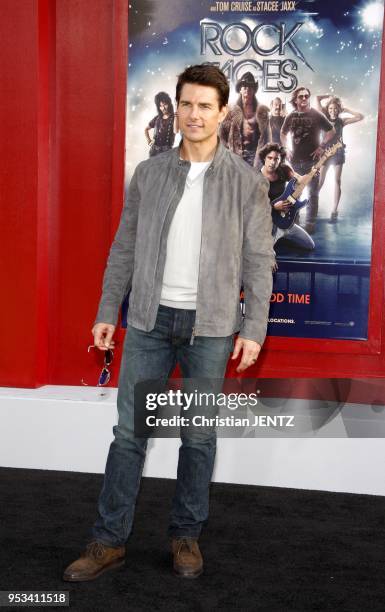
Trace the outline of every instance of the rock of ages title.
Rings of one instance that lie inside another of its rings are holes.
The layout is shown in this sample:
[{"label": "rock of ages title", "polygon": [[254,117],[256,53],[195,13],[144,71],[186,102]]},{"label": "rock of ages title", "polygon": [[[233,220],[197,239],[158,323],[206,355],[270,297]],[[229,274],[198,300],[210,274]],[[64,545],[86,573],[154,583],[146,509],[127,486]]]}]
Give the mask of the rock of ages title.
[{"label": "rock of ages title", "polygon": [[[231,82],[235,82],[244,70],[252,68],[260,79],[263,90],[267,92],[279,92],[288,93],[294,90],[298,84],[296,73],[298,66],[297,62],[291,57],[286,57],[289,51],[305,65],[313,71],[304,54],[296,42],[296,36],[304,24],[302,21],[289,28],[285,23],[267,23],[259,24],[252,28],[247,24],[240,22],[231,23],[224,26],[214,21],[203,21],[200,26],[201,40],[201,55],[205,56],[209,53],[219,57],[225,54],[231,56],[235,59],[227,59],[223,62],[209,61],[208,63],[216,65],[221,68]],[[244,55],[251,50],[264,59],[243,58],[237,61],[237,57]],[[270,56],[279,56],[273,60]]]}]

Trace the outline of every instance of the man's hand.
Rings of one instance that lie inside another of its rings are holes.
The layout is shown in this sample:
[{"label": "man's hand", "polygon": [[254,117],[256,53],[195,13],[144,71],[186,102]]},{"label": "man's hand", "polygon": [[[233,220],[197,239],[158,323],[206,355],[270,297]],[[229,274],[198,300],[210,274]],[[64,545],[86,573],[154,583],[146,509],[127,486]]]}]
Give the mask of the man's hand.
[{"label": "man's hand", "polygon": [[115,343],[112,339],[115,330],[115,326],[111,324],[103,323],[96,323],[92,329],[92,333],[94,337],[94,346],[102,350],[114,349]]},{"label": "man's hand", "polygon": [[285,212],[289,210],[292,205],[291,203],[286,200],[283,201],[281,200],[276,203],[273,206],[275,210],[281,211]]},{"label": "man's hand", "polygon": [[324,154],[325,150],[323,147],[319,146],[310,154],[314,162],[317,158],[318,159]]},{"label": "man's hand", "polygon": [[234,349],[233,354],[231,359],[233,360],[237,359],[242,349],[242,357],[240,362],[236,370],[238,372],[242,372],[255,363],[257,360],[261,347],[258,343],[252,340],[241,338],[243,337],[238,336],[236,340]]}]

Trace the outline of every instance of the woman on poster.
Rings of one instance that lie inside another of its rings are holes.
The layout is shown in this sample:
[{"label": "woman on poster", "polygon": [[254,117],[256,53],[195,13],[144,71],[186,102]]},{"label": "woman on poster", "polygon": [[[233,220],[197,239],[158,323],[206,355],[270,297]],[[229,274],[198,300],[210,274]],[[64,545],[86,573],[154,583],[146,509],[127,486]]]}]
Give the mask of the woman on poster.
[{"label": "woman on poster", "polygon": [[[362,113],[351,110],[343,106],[340,98],[328,95],[317,95],[317,107],[319,111],[324,113],[327,118],[332,124],[335,130],[338,139],[343,143],[343,128],[347,125],[361,121],[365,118]],[[338,207],[341,196],[341,179],[343,166],[345,162],[345,146],[338,150],[336,154],[329,158],[321,169],[320,173],[319,192],[324,183],[329,167],[334,165],[334,203],[330,218],[330,223],[336,223],[338,219]],[[340,117],[342,113],[350,115],[348,116]],[[326,100],[326,103],[321,103]]]},{"label": "woman on poster", "polygon": [[[156,94],[154,100],[158,113],[149,123],[145,129],[145,136],[150,147],[149,158],[168,150],[172,148],[174,144],[176,129],[176,116],[170,96],[165,92],[161,91]],[[150,130],[154,130],[151,137]]]}]

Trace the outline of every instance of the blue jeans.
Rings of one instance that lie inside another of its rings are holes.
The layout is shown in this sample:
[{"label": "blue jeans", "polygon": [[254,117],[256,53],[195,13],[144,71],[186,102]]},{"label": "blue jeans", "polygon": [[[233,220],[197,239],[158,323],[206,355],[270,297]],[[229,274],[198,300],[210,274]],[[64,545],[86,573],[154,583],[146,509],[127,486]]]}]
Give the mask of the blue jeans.
[{"label": "blue jeans", "polygon": [[[107,461],[104,482],[98,505],[98,516],[93,529],[93,539],[110,546],[123,546],[131,532],[137,495],[146,453],[147,438],[136,437],[134,430],[134,388],[137,383],[148,380],[158,380],[166,383],[176,364],[179,363],[186,387],[189,378],[209,378],[219,381],[223,379],[229,355],[233,348],[233,336],[221,337],[210,337],[196,336],[192,345],[190,341],[195,319],[195,311],[176,309],[160,305],[155,326],[151,332],[141,331],[131,326],[127,328],[120,374],[117,405],[119,414],[118,425],[113,428],[115,438],[111,444]],[[216,447],[216,428],[207,428],[200,433],[181,430],[181,437],[176,486],[168,532],[170,537],[198,537],[208,516],[209,504],[209,489],[214,463]]]},{"label": "blue jeans", "polygon": [[[311,181],[308,186],[308,196],[309,202],[306,208],[306,223],[315,223],[317,218],[318,213],[319,197],[319,176],[315,175]],[[308,173],[315,164],[317,160],[310,160],[312,159],[303,161],[301,160],[292,162],[293,169],[300,175],[304,175]]]}]

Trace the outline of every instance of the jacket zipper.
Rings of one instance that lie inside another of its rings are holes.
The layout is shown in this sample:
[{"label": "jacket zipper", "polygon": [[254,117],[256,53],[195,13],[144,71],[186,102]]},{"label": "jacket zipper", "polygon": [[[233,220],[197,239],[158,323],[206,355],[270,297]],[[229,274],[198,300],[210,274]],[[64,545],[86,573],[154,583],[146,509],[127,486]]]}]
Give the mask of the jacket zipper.
[{"label": "jacket zipper", "polygon": [[[203,228],[203,220],[204,204],[205,184],[208,178],[208,173],[213,171],[212,164],[210,166],[205,174],[204,178],[202,196],[202,221],[201,238],[200,242],[199,261],[198,277],[197,290],[197,300],[196,304],[198,307],[199,284],[200,275],[201,259],[202,242]],[[194,341],[197,322],[197,316],[198,310],[196,307],[196,312],[195,323],[192,329],[192,332],[190,340],[190,346],[194,345]]]},{"label": "jacket zipper", "polygon": [[[155,282],[160,254],[160,248],[162,241],[162,234],[163,234],[168,212],[171,206],[178,189],[178,185],[174,190],[169,200],[169,203],[165,212],[165,213],[161,228],[160,235],[159,249],[158,249],[156,262],[155,266],[152,286],[153,288],[152,295],[154,294]],[[152,304],[151,295],[147,310],[147,315]]]}]

